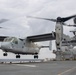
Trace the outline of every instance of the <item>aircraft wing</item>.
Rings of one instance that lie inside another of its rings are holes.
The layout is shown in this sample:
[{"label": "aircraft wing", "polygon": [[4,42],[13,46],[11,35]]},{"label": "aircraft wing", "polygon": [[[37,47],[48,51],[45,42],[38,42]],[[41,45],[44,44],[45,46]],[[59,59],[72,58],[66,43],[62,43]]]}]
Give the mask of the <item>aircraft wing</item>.
[{"label": "aircraft wing", "polygon": [[44,34],[32,36],[28,36],[27,39],[28,41],[37,42],[44,41],[55,40],[56,39],[56,35],[54,31],[53,33]]},{"label": "aircraft wing", "polygon": [[[27,38],[28,41],[37,42],[44,41],[55,40],[56,39],[56,35],[54,31],[53,33],[41,34],[41,35],[29,36]],[[4,39],[8,37],[9,36],[0,36],[0,42],[3,42]]]}]

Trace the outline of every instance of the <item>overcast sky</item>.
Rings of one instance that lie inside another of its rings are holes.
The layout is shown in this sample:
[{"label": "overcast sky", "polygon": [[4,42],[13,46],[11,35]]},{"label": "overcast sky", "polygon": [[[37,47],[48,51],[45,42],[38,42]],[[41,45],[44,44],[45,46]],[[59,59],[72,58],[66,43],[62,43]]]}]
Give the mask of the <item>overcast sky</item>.
[{"label": "overcast sky", "polygon": [[[6,36],[4,35],[10,36],[14,36],[21,37],[23,38],[31,35],[35,35],[49,33],[53,31],[55,31],[55,23],[53,23],[49,21],[40,20],[31,18],[27,18],[26,16],[34,16],[38,17],[51,18],[57,18],[59,16],[64,17],[76,14],[76,0],[0,0],[0,19],[5,18],[5,19],[9,19],[10,20],[4,23],[0,24],[1,27],[5,27],[2,29],[0,29],[0,35]],[[40,50],[40,58],[55,57],[48,49],[44,49],[43,51],[43,48],[41,52]],[[75,29],[72,27],[73,28],[68,27],[64,27],[64,33],[68,34],[66,35],[71,35],[73,34],[68,31]],[[53,45],[52,48],[55,49],[55,45],[53,41]],[[45,43],[47,44],[43,43],[41,43],[45,45],[49,44],[49,42]],[[69,23],[70,23],[73,21],[71,20]],[[15,55],[10,55],[13,56]],[[2,55],[1,56],[2,58]]]}]

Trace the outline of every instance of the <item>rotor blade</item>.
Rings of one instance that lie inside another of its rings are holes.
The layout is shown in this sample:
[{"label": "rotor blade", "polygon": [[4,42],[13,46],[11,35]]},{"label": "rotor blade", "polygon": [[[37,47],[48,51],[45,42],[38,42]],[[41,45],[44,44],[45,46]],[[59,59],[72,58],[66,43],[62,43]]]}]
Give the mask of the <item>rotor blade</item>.
[{"label": "rotor blade", "polygon": [[1,18],[0,23],[3,23],[10,20],[8,19],[2,19]]},{"label": "rotor blade", "polygon": [[0,29],[2,28],[4,27],[0,27]]},{"label": "rotor blade", "polygon": [[69,31],[72,32],[76,32],[76,31]]},{"label": "rotor blade", "polygon": [[72,18],[76,17],[76,15],[72,15],[74,16],[65,17],[65,18],[58,17],[57,19],[52,19],[44,18],[36,17],[28,16],[26,17],[32,18],[41,19],[50,21],[57,22],[65,22]]},{"label": "rotor blade", "polygon": [[36,17],[28,16],[26,17],[32,18],[41,19],[51,21],[56,22],[56,19],[52,19],[44,18]]},{"label": "rotor blade", "polygon": [[76,15],[72,15],[74,16],[64,17],[66,18],[61,18],[61,22],[63,22],[67,21],[72,18],[76,17]]},{"label": "rotor blade", "polygon": [[69,25],[71,24],[68,25],[64,23],[63,24],[64,26],[75,27],[76,27],[76,25]]},{"label": "rotor blade", "polygon": [[68,25],[71,26],[76,27],[76,25]]},{"label": "rotor blade", "polygon": [[1,29],[7,29],[9,28],[1,27],[0,28]]}]

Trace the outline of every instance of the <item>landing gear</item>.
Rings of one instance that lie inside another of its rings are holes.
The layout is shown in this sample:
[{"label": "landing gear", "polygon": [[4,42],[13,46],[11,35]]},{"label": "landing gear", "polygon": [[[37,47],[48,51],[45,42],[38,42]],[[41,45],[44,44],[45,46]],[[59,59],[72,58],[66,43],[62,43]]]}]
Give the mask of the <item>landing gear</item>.
[{"label": "landing gear", "polygon": [[38,55],[34,55],[34,59],[38,59]]},{"label": "landing gear", "polygon": [[20,57],[19,53],[17,56],[16,54],[16,58],[20,58]]},{"label": "landing gear", "polygon": [[8,54],[7,53],[3,53],[3,56],[7,56]]}]

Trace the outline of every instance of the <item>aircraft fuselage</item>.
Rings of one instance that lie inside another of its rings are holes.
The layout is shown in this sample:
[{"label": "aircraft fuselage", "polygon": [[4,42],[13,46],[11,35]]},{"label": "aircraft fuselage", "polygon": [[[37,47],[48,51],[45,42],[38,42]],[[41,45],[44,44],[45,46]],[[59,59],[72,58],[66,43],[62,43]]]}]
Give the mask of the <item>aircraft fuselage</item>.
[{"label": "aircraft fuselage", "polygon": [[36,54],[38,54],[40,49],[41,48],[32,42],[29,42],[24,39],[25,40],[21,40],[17,38],[13,38],[9,41],[8,42],[9,37],[6,42],[6,39],[3,43],[2,41],[1,48],[2,50],[6,52],[11,52],[17,54],[33,54],[31,55]]}]

